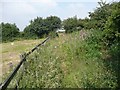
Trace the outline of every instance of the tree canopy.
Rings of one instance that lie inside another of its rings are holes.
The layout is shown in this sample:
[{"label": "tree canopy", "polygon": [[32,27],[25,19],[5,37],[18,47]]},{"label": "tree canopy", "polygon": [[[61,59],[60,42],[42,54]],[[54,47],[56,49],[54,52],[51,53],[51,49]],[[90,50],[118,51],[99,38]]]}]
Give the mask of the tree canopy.
[{"label": "tree canopy", "polygon": [[30,25],[26,26],[26,28],[24,30],[24,34],[26,38],[32,38],[30,37],[34,38],[38,38],[46,36],[51,32],[56,32],[57,29],[61,27],[61,19],[59,17],[55,16],[51,16],[49,17],[48,17],[44,19],[42,17],[38,17],[33,20],[30,21]]},{"label": "tree canopy", "polygon": [[119,25],[120,21],[120,9],[119,11],[120,6],[120,2],[116,2],[108,3],[104,2],[101,0],[102,1],[97,3],[99,3],[99,7],[98,7],[93,11],[95,12],[89,12],[89,18],[81,19],[76,16],[69,18],[66,19],[62,21],[61,20],[59,17],[55,16],[50,16],[45,18],[39,17],[36,18],[30,21],[29,25],[28,25],[25,27],[23,32],[19,32],[19,30],[15,24],[3,23],[0,24],[2,27],[2,40],[4,41],[8,41],[13,40],[17,37],[20,36],[20,38],[31,39],[33,39],[45,37],[51,34],[57,35],[55,33],[57,29],[59,29],[63,26],[67,34],[68,33],[73,33],[71,32],[82,30],[83,28],[86,29],[92,29],[99,30],[103,31],[103,37],[104,41],[109,42],[107,43],[112,43],[113,41],[120,40],[120,29]]},{"label": "tree canopy", "polygon": [[118,3],[115,2],[114,4],[113,2],[111,14],[108,18],[105,24],[104,37],[107,41],[107,43],[112,44],[113,42],[117,42],[120,41],[120,2]]},{"label": "tree canopy", "polygon": [[19,30],[15,24],[5,23],[1,23],[0,26],[2,26],[2,30],[1,28],[2,32],[2,40],[3,42],[8,41],[12,41],[17,37],[19,37]]},{"label": "tree canopy", "polygon": [[81,30],[82,27],[83,29],[83,24],[81,19],[77,19],[77,17],[75,15],[74,17],[66,19],[63,21],[63,26],[66,31],[66,33],[70,33],[76,31]]}]

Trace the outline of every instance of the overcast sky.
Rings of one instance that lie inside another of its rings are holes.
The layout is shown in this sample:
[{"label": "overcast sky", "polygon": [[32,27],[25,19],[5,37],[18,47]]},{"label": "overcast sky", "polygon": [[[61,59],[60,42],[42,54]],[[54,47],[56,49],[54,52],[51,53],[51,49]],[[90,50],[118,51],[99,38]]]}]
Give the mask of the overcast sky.
[{"label": "overcast sky", "polygon": [[[84,18],[88,16],[88,12],[91,11],[92,11],[98,6],[97,2],[101,0],[98,0],[67,0],[0,0],[0,22],[16,23],[17,27],[22,31],[26,26],[27,25],[28,25],[30,20],[36,18],[37,16],[42,17],[44,18],[48,16],[53,15],[60,17],[62,20],[68,18],[68,17],[72,17],[76,15],[79,18]],[[107,0],[107,2],[110,2],[114,0],[112,0]]]}]

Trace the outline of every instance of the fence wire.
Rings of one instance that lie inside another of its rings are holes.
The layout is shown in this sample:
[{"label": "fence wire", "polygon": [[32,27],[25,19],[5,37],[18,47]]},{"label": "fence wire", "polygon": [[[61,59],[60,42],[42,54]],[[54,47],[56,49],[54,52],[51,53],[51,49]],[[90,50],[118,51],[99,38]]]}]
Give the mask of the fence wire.
[{"label": "fence wire", "polygon": [[50,38],[51,37],[47,37],[43,42],[37,45],[30,51],[21,55],[20,57],[21,61],[20,62],[13,71],[8,77],[0,86],[0,90],[4,90],[8,88],[12,88],[16,90],[18,87],[19,89],[19,83],[23,76],[25,72],[27,66],[28,68],[29,64],[29,61],[28,63],[27,59],[31,53],[32,54],[35,50],[37,50],[38,47],[45,44]]}]

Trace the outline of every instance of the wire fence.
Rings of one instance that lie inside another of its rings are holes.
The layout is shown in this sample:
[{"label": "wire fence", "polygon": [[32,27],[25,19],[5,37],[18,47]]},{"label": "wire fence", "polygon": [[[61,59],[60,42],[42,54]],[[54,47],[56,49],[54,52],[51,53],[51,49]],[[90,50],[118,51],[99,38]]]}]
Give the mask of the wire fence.
[{"label": "wire fence", "polygon": [[20,55],[20,60],[21,60],[14,70],[12,72],[8,77],[0,86],[0,90],[4,90],[8,88],[14,88],[16,90],[18,88],[20,80],[22,79],[23,74],[26,67],[26,65],[28,65],[26,61],[29,55],[31,54],[36,50],[37,50],[38,47],[45,44],[50,38],[51,37],[47,37],[43,42],[37,45],[31,50],[27,53],[25,53]]}]

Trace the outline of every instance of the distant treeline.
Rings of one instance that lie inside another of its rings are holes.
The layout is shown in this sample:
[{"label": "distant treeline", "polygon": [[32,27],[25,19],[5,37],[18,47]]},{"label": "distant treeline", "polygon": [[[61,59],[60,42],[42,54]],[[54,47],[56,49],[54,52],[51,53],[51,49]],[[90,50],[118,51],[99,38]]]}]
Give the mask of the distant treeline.
[{"label": "distant treeline", "polygon": [[101,1],[102,2],[98,2],[100,6],[95,9],[94,12],[89,12],[89,18],[81,19],[76,16],[66,19],[62,21],[61,20],[59,17],[55,16],[51,16],[47,17],[44,19],[42,17],[38,17],[33,20],[31,20],[29,25],[25,27],[23,31],[21,33],[18,28],[15,24],[6,23],[2,23],[0,24],[2,28],[2,40],[3,42],[8,41],[12,41],[19,38],[26,39],[32,39],[41,38],[45,37],[49,35],[56,35],[56,30],[60,29],[62,27],[64,28],[66,33],[71,33],[75,31],[78,31],[84,29],[93,29],[98,30],[98,29],[103,31],[103,36],[107,43],[112,43],[116,41],[116,40],[120,40],[120,25],[119,27],[120,21],[120,2],[116,2],[108,3],[106,4],[105,2]]}]

